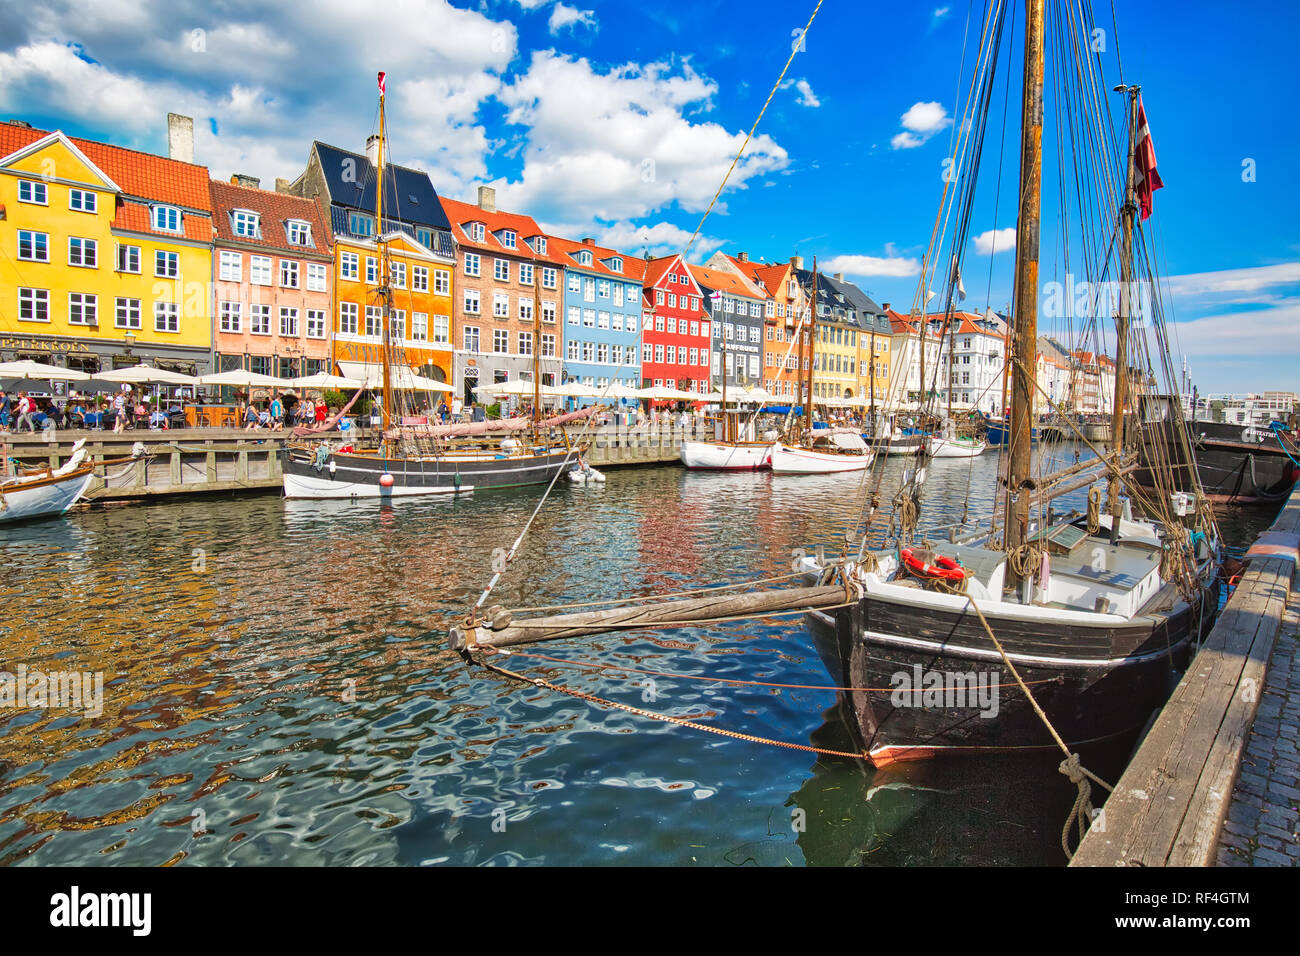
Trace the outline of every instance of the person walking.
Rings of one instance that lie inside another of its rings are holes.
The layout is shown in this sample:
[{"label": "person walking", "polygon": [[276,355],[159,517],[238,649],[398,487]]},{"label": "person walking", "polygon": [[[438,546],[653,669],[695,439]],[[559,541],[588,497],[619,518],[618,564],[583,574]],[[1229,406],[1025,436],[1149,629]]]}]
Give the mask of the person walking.
[{"label": "person walking", "polygon": [[114,422],[113,431],[115,434],[123,432],[126,426],[126,400],[124,391],[118,391],[113,398],[112,411]]},{"label": "person walking", "polygon": [[20,391],[16,408],[17,425],[14,432],[22,432],[25,428],[34,433],[36,429],[34,418],[34,404],[25,391]]},{"label": "person walking", "polygon": [[274,395],[269,405],[268,412],[269,423],[271,430],[280,430],[283,425],[283,405],[278,395]]},{"label": "person walking", "polygon": [[2,389],[0,389],[0,433],[7,433],[9,430],[12,407],[11,401],[7,393]]}]

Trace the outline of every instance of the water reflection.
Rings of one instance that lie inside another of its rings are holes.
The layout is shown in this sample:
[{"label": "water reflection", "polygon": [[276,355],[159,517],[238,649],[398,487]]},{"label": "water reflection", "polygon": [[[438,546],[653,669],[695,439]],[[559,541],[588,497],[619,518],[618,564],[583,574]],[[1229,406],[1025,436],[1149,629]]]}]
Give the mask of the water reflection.
[{"label": "water reflection", "polygon": [[[104,712],[98,719],[55,709],[0,709],[0,863],[168,864],[553,863],[717,865],[1055,861],[1057,833],[1073,795],[1053,766],[975,767],[944,777],[879,778],[854,761],[826,759],[809,768],[808,755],[694,732],[508,681],[468,666],[445,648],[446,626],[474,602],[490,577],[494,549],[510,547],[541,493],[522,489],[467,498],[377,502],[285,502],[273,497],[116,508],[6,530],[0,544],[8,573],[0,577],[0,670],[26,666],[104,673]],[[491,601],[512,607],[592,600],[787,573],[792,547],[839,549],[857,514],[858,475],[789,480],[762,474],[698,475],[670,467],[612,471],[604,487],[559,487]],[[717,684],[697,677],[822,686],[830,682],[798,618],[773,618],[699,629],[609,636],[536,648],[556,660],[516,657],[511,666],[612,700],[764,737],[843,749],[831,691]],[[924,521],[937,524],[960,517],[967,478],[991,488],[993,458],[935,463]],[[807,809],[810,827],[799,835],[789,825],[794,807]],[[657,671],[655,676],[578,667],[579,662]],[[893,463],[883,489],[890,495],[900,463]]]}]

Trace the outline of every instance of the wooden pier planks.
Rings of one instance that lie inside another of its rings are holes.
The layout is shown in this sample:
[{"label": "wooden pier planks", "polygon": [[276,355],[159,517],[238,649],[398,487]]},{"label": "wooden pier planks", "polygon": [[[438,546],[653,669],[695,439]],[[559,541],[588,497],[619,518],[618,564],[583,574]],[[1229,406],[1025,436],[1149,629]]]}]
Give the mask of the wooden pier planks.
[{"label": "wooden pier planks", "polygon": [[[1105,804],[1104,811],[1080,845],[1071,866],[1206,866],[1214,863],[1223,824],[1262,692],[1267,665],[1291,595],[1294,565],[1286,559],[1272,557],[1252,560],[1220,619]],[[1270,530],[1300,533],[1300,489],[1299,485]]]}]

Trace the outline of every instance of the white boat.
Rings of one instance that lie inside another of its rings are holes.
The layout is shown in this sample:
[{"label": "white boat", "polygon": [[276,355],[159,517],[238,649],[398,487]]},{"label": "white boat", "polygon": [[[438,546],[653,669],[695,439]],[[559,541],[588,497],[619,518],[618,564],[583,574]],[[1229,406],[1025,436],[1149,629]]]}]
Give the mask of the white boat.
[{"label": "white boat", "polygon": [[983,453],[988,447],[986,442],[971,438],[932,438],[927,441],[928,454],[933,458],[971,458],[976,457]]},{"label": "white boat", "polygon": [[821,474],[862,471],[870,467],[875,458],[875,453],[869,449],[860,435],[849,431],[837,431],[830,434],[816,435],[810,447],[788,445],[778,442],[772,447],[771,466],[774,474]]},{"label": "white boat", "polygon": [[0,524],[63,514],[83,495],[93,480],[93,463],[85,463],[86,453],[79,442],[71,459],[59,468],[52,470],[46,469],[36,473],[0,479]]},{"label": "white boat", "polygon": [[758,470],[770,467],[773,444],[768,442],[733,442],[685,441],[679,455],[683,464],[690,469],[728,470]]}]

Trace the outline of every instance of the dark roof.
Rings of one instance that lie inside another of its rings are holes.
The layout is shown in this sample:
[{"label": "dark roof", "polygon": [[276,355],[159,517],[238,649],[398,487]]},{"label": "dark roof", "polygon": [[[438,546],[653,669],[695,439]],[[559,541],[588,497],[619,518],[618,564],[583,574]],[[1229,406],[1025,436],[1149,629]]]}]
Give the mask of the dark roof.
[{"label": "dark roof", "polygon": [[[312,146],[319,161],[331,204],[357,209],[374,214],[376,203],[375,185],[377,177],[373,166],[365,155],[351,152],[316,141]],[[450,231],[450,225],[428,174],[393,164],[385,164],[384,218],[392,217],[399,221]]]},{"label": "dark roof", "polygon": [[[386,235],[396,232],[401,232],[419,242],[424,243],[424,239],[417,235],[417,228],[428,228],[431,232],[429,247],[431,251],[445,258],[455,259],[455,249],[450,231],[430,226],[417,225],[384,217],[382,233]],[[353,237],[347,208],[331,205],[329,213],[332,232],[335,236],[362,238],[373,241],[374,234]]]},{"label": "dark roof", "polygon": [[[866,332],[874,331],[878,334],[891,335],[891,324],[883,309],[853,283],[818,272],[818,304],[854,313],[851,319],[847,315],[831,316],[831,320],[854,325]],[[805,269],[793,269],[794,274],[807,295],[812,293],[813,271]],[[819,314],[819,320],[824,320]]]}]

